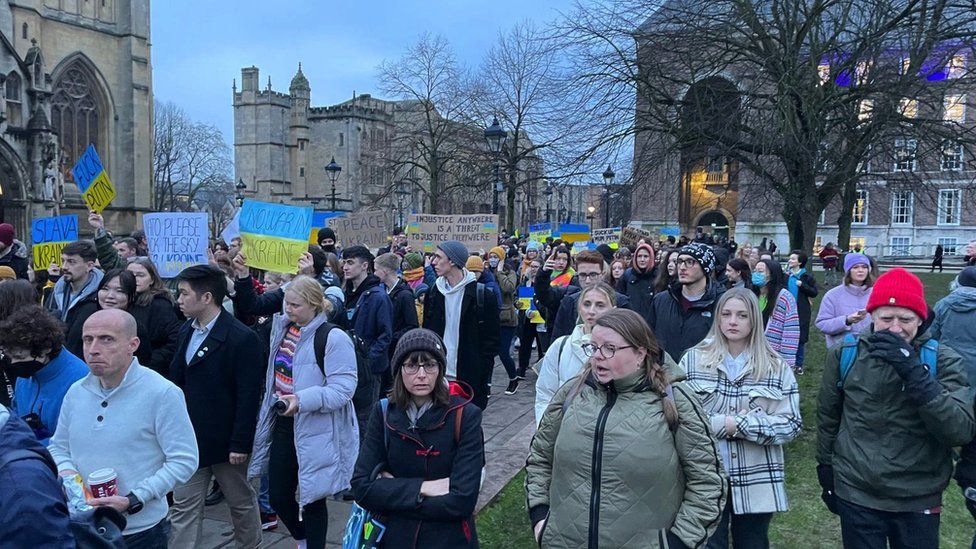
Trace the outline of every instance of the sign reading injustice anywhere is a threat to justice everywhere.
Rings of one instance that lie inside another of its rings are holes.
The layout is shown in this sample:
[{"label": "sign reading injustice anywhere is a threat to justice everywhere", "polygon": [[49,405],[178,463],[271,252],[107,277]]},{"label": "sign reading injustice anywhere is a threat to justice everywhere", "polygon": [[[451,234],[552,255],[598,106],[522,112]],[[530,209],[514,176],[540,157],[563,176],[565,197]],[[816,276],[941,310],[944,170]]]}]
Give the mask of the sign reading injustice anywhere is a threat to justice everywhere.
[{"label": "sign reading injustice anywhere is a threat to justice everywhere", "polygon": [[269,271],[296,274],[298,270],[298,259],[308,250],[308,237],[312,223],[313,209],[309,207],[301,207],[270,203],[245,199],[239,220],[242,248],[249,266]]},{"label": "sign reading injustice anywhere is a threat to justice everywhere", "polygon": [[407,236],[408,244],[415,250],[429,252],[434,251],[439,243],[454,240],[460,241],[472,252],[482,251],[486,252],[497,243],[498,227],[498,216],[493,214],[451,215],[417,214],[410,214],[407,229]]},{"label": "sign reading injustice anywhere is a threat to justice everywhere", "polygon": [[194,265],[207,263],[208,231],[208,214],[204,212],[194,213],[153,213],[144,215],[143,223],[147,238],[150,256],[162,278],[175,278],[184,268]]},{"label": "sign reading injustice anywhere is a threat to justice everywhere", "polygon": [[116,196],[116,191],[93,145],[89,145],[72,169],[73,176],[89,210],[100,214]]},{"label": "sign reading injustice anywhere is a threat to justice everywhere", "polygon": [[68,243],[78,240],[78,215],[64,215],[64,216],[36,218],[31,223],[31,236],[34,270],[46,270],[53,263],[61,264],[61,251]]}]

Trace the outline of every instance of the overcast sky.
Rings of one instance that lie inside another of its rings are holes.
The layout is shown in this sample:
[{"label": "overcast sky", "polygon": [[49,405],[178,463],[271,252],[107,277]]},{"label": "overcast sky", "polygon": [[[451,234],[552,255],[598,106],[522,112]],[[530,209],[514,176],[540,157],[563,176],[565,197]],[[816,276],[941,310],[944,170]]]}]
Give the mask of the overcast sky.
[{"label": "overcast sky", "polygon": [[443,35],[452,43],[460,62],[475,67],[500,32],[527,18],[542,26],[573,6],[573,0],[378,0],[373,2],[337,0],[281,0],[274,2],[250,0],[168,0],[152,2],[152,57],[155,99],[166,102],[171,101],[185,109],[193,119],[218,125],[231,145],[233,141],[232,84],[235,77],[240,87],[240,68],[255,65],[260,69],[262,90],[270,74],[274,89],[285,93],[300,61],[311,84],[313,107],[334,104],[352,97],[353,92],[380,95],[375,77],[377,65],[386,58],[396,59],[424,32]]}]

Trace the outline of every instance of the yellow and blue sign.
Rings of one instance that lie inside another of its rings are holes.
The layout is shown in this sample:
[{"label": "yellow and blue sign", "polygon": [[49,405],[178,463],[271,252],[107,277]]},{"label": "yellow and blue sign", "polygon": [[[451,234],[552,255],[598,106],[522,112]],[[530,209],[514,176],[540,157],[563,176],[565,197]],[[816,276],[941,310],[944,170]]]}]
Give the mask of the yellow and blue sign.
[{"label": "yellow and blue sign", "polygon": [[73,176],[89,210],[100,214],[116,196],[116,191],[93,145],[89,145],[72,169]]},{"label": "yellow and blue sign", "polygon": [[517,308],[526,312],[526,316],[532,324],[541,324],[545,322],[536,307],[534,298],[535,294],[534,288],[530,286],[519,286],[518,291]]},{"label": "yellow and blue sign", "polygon": [[310,244],[318,245],[317,235],[319,230],[328,226],[328,219],[341,216],[346,215],[346,212],[336,211],[314,211],[312,219],[312,227],[311,227],[308,240]]},{"label": "yellow and blue sign", "polygon": [[549,237],[552,236],[552,224],[548,223],[541,223],[529,225],[529,232],[530,240],[542,243]]},{"label": "yellow and blue sign", "polygon": [[572,243],[590,240],[590,230],[588,225],[584,224],[574,224],[564,223],[557,226],[558,231],[554,231],[552,237],[561,239],[563,242]]},{"label": "yellow and blue sign", "polygon": [[301,207],[270,203],[253,200],[245,200],[239,219],[242,248],[249,266],[273,272],[297,274],[298,268],[298,259],[308,250],[308,236],[312,226],[313,209],[309,207]]},{"label": "yellow and blue sign", "polygon": [[64,216],[36,218],[31,223],[31,236],[34,270],[47,270],[51,263],[61,264],[61,252],[64,247],[71,242],[78,240],[78,215],[65,215]]}]

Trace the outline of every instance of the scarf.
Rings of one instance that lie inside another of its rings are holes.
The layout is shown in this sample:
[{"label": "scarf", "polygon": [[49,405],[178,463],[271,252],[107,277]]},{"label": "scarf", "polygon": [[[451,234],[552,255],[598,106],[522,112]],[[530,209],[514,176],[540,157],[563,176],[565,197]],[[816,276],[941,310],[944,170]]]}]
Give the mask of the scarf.
[{"label": "scarf", "polygon": [[416,268],[403,271],[403,279],[410,285],[411,289],[416,289],[417,286],[423,282],[425,271],[424,267],[423,266]]},{"label": "scarf", "polygon": [[408,429],[413,430],[417,429],[417,423],[422,416],[433,406],[433,399],[427,401],[418,408],[414,401],[411,399],[408,404],[405,411],[409,421],[409,425]]},{"label": "scarf", "polygon": [[806,273],[806,269],[804,268],[795,273],[796,274],[791,273],[788,280],[788,289],[790,293],[795,297],[793,298],[798,298],[798,287],[797,282],[802,275]]},{"label": "scarf", "polygon": [[576,274],[575,270],[571,267],[557,276],[554,271],[551,276],[551,281],[550,283],[552,287],[565,287],[569,285],[571,280]]}]

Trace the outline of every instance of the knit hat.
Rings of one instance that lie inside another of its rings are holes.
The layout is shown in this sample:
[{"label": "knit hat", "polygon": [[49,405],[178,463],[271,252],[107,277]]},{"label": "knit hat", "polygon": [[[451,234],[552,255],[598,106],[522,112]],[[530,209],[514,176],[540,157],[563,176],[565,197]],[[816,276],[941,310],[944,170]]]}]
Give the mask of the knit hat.
[{"label": "knit hat", "polygon": [[15,232],[14,228],[11,224],[7,223],[2,223],[0,226],[0,242],[7,246],[11,246],[15,237]]},{"label": "knit hat", "polygon": [[489,251],[490,254],[495,254],[499,259],[504,260],[507,255],[503,247],[497,246],[496,247],[492,247]]},{"label": "knit hat", "polygon": [[462,243],[458,241],[447,241],[438,245],[438,248],[444,253],[448,260],[459,268],[464,268],[469,256],[468,248]]},{"label": "knit hat", "polygon": [[429,286],[423,283],[419,283],[414,290],[414,295],[415,299],[419,299],[420,296],[425,294],[429,292]]},{"label": "knit hat", "polygon": [[857,265],[866,265],[869,269],[871,265],[870,260],[865,254],[854,252],[846,254],[844,261],[844,271],[847,272]]},{"label": "knit hat", "polygon": [[478,256],[469,256],[466,262],[465,268],[469,271],[473,272],[480,273],[484,271],[484,261]]},{"label": "knit hat", "polygon": [[419,268],[424,266],[424,259],[423,255],[417,252],[407,253],[404,257],[404,261],[406,262],[408,269],[414,269]]},{"label": "knit hat", "polygon": [[905,308],[915,312],[922,320],[926,319],[928,312],[928,307],[924,295],[924,289],[922,283],[918,277],[901,267],[897,267],[880,276],[874,284],[866,308],[867,312],[872,312],[879,307],[890,306]]},{"label": "knit hat", "polygon": [[960,286],[971,287],[976,287],[976,267],[970,266],[963,269],[958,276],[957,281]]},{"label": "knit hat", "polygon": [[444,345],[440,337],[433,331],[422,328],[414,328],[403,334],[398,341],[394,351],[391,365],[394,377],[398,374],[405,360],[412,352],[423,351],[432,355],[438,362],[443,371],[446,367],[446,357]]},{"label": "knit hat", "polygon": [[612,248],[607,244],[601,244],[595,249],[603,256],[604,260],[608,265],[612,263],[614,259],[614,252]]},{"label": "knit hat", "polygon": [[542,247],[541,243],[537,241],[529,241],[526,246],[526,251],[541,251]]},{"label": "knit hat", "polygon": [[692,257],[700,263],[705,274],[709,274],[714,269],[715,263],[715,257],[711,247],[702,243],[691,243],[679,248],[678,255],[687,255]]},{"label": "knit hat", "polygon": [[317,235],[317,243],[321,243],[325,239],[332,239],[334,243],[338,240],[333,229],[329,227],[325,227],[318,230]]},{"label": "knit hat", "polygon": [[17,278],[15,271],[10,267],[5,265],[0,267],[0,280],[13,280]]}]

